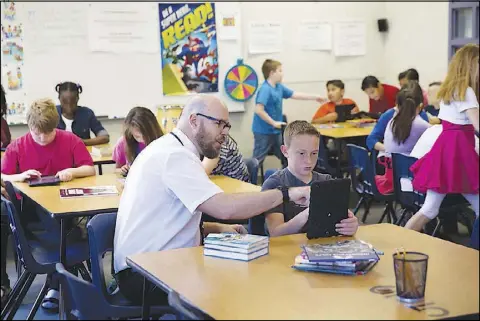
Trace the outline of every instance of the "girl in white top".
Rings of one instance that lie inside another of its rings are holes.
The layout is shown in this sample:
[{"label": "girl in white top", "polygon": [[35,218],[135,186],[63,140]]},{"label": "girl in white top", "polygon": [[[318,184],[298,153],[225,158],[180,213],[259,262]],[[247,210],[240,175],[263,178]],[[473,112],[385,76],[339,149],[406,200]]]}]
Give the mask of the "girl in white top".
[{"label": "girl in white top", "polygon": [[425,203],[419,211],[407,223],[405,227],[419,231],[432,219],[437,216],[442,202],[445,195],[450,193],[461,194],[469,201],[478,218],[479,212],[479,157],[475,150],[475,130],[479,132],[479,106],[477,98],[479,94],[479,46],[475,44],[468,44],[459,50],[451,60],[447,76],[439,91],[438,96],[441,100],[439,117],[442,121],[443,130],[430,151],[410,168],[414,175],[413,185],[415,190],[426,193]]}]

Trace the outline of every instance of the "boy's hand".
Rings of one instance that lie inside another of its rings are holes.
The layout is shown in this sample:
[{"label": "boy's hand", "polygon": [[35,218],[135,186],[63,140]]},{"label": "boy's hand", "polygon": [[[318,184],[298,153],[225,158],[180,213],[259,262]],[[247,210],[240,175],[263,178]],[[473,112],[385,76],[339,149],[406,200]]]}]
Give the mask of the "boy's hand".
[{"label": "boy's hand", "polygon": [[41,177],[42,176],[40,172],[36,170],[30,169],[32,170],[28,170],[20,174],[21,180],[22,181],[24,181],[33,178],[37,177]]},{"label": "boy's hand", "polygon": [[348,218],[341,221],[340,223],[336,224],[336,231],[341,234],[344,235],[351,236],[355,234],[358,229],[358,225],[359,226],[357,217],[349,210],[348,213]]},{"label": "boy's hand", "polygon": [[286,122],[276,121],[274,123],[274,127],[278,129],[281,129],[282,126],[286,125]]},{"label": "boy's hand", "polygon": [[326,98],[321,97],[317,97],[316,100],[317,102],[322,104],[328,102],[328,99]]},{"label": "boy's hand", "polygon": [[60,171],[56,174],[56,178],[57,177],[63,182],[71,181],[73,179],[73,175],[68,168],[64,170]]}]

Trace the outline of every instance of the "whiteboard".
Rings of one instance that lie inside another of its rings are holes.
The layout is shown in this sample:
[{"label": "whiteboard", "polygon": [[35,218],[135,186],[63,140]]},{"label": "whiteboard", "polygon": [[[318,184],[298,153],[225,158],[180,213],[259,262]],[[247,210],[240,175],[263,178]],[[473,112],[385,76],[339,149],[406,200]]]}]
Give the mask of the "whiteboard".
[{"label": "whiteboard", "polygon": [[[164,97],[162,91],[158,2],[135,2],[136,6],[145,6],[157,13],[153,16],[157,30],[156,45],[158,53],[122,53],[90,52],[88,42],[88,7],[91,3],[83,2],[17,2],[17,14],[22,16],[24,22],[24,80],[27,104],[40,97],[50,97],[59,100],[54,89],[59,82],[72,81],[82,85],[83,91],[78,105],[87,106],[93,109],[97,116],[107,116],[111,118],[124,118],[131,108],[137,106],[145,106],[155,111],[157,106],[167,104],[184,104],[190,96]],[[233,101],[224,93],[223,82],[226,73],[242,55],[241,39],[234,41],[219,40],[219,92],[214,94],[227,103],[230,112],[244,111],[244,103]],[[218,2],[216,6],[216,13],[220,10],[238,10],[239,2]]]}]

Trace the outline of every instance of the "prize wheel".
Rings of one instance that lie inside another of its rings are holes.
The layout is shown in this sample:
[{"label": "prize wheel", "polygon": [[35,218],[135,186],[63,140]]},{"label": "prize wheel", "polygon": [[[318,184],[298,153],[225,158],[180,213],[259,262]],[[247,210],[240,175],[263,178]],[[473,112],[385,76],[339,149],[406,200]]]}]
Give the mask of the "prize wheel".
[{"label": "prize wheel", "polygon": [[229,97],[236,101],[244,102],[252,98],[258,88],[258,77],[256,73],[252,67],[248,65],[243,64],[243,60],[239,59],[236,65],[229,70],[226,75],[224,84],[225,90]]}]

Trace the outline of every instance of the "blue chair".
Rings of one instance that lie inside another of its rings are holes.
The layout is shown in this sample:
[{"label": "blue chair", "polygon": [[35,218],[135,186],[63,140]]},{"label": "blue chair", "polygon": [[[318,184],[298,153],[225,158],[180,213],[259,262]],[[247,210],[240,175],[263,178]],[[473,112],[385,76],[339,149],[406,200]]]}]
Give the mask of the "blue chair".
[{"label": "blue chair", "polygon": [[69,313],[79,320],[107,320],[109,316],[105,314],[105,310],[103,310],[101,295],[94,285],[79,278],[67,271],[61,263],[56,263],[56,270],[59,275],[60,283],[66,291],[65,295],[68,297],[68,301],[70,305],[67,311]]},{"label": "blue chair", "polygon": [[474,223],[473,230],[471,236],[470,246],[475,249],[479,250],[480,243],[479,238],[479,218],[477,217]]},{"label": "blue chair", "polygon": [[320,137],[319,151],[318,158],[315,170],[321,173],[328,174],[334,177],[340,178],[343,177],[343,172],[345,169],[340,166],[339,170],[337,170],[337,162],[341,162],[336,155],[330,155],[333,153],[329,153],[328,149],[325,143],[324,137]]},{"label": "blue chair", "polygon": [[414,190],[412,191],[402,191],[401,186],[401,180],[406,179],[413,182],[413,174],[410,170],[410,168],[418,159],[414,157],[396,153],[392,153],[392,162],[394,185],[394,193],[396,202],[402,206],[402,211],[400,216],[395,224],[400,225],[404,225],[405,216],[415,214],[423,204],[425,199],[425,194],[419,192]]},{"label": "blue chair", "polygon": [[259,163],[257,159],[253,158],[246,158],[248,159],[244,159],[244,161],[247,167],[249,173],[250,181],[251,184],[257,185],[258,179],[258,173]]},{"label": "blue chair", "polygon": [[[134,305],[123,296],[119,290],[113,294],[108,293],[102,262],[105,254],[109,252],[113,252],[113,244],[116,222],[116,213],[111,213],[107,214],[99,214],[95,216],[88,222],[87,227],[90,250],[90,256],[92,268],[92,274],[93,284],[99,294],[99,304],[101,305],[102,313],[106,315],[110,318],[134,318],[141,317],[142,313],[142,307]],[[153,306],[151,309],[151,315],[162,315],[171,312],[171,308],[164,306]]]},{"label": "blue chair", "polygon": [[169,292],[168,299],[169,305],[175,310],[176,314],[180,316],[181,320],[213,320],[213,318],[193,307],[182,301],[178,293],[172,290]]},{"label": "blue chair", "polygon": [[[13,239],[16,246],[16,253],[20,263],[24,269],[20,277],[15,284],[13,289],[1,313],[0,319],[12,320],[15,315],[19,307],[26,295],[30,287],[37,275],[47,274],[47,278],[40,292],[37,297],[29,314],[26,320],[32,320],[48,290],[50,281],[50,276],[56,271],[55,264],[60,261],[58,247],[52,248],[45,248],[39,241],[27,239],[25,232],[20,220],[20,216],[15,209],[13,203],[7,200],[2,197],[2,202],[5,202],[11,230],[13,235]],[[67,250],[67,265],[81,271],[82,275],[89,278],[88,274],[82,262],[88,260],[88,247],[86,242],[68,243]]]},{"label": "blue chair", "polygon": [[386,217],[388,223],[392,223],[397,221],[394,205],[395,195],[393,194],[383,195],[378,191],[375,180],[377,154],[373,152],[369,155],[369,152],[365,148],[352,144],[347,144],[349,155],[350,177],[351,175],[352,185],[353,189],[358,193],[360,198],[353,212],[356,215],[362,205],[366,208],[362,220],[364,224],[369,213],[372,202],[381,202],[385,204],[385,208],[379,221],[379,223],[383,222]]}]

